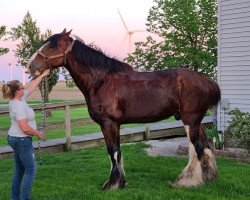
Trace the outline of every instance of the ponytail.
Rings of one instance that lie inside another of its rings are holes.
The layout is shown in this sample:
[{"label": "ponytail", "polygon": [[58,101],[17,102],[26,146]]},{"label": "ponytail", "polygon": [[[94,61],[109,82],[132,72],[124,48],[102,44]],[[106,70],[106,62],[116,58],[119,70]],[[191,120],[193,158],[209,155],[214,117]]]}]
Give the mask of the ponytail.
[{"label": "ponytail", "polygon": [[6,98],[11,99],[15,96],[16,90],[17,92],[20,88],[21,83],[17,80],[12,80],[14,81],[10,81],[6,83],[3,85],[1,91],[2,89],[3,98]]}]

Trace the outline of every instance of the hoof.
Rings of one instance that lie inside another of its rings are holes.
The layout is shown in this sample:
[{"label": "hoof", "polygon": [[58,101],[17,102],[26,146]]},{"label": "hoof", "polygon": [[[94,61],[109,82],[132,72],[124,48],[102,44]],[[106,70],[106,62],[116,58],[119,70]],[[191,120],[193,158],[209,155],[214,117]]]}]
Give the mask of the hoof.
[{"label": "hoof", "polygon": [[105,182],[102,187],[102,190],[112,190],[121,189],[123,188],[128,184],[124,182],[126,181],[122,181],[112,182],[109,180]]},{"label": "hoof", "polygon": [[167,185],[172,188],[180,188],[174,183],[169,181]]},{"label": "hoof", "polygon": [[115,164],[117,165],[114,165],[111,171],[111,173],[109,179],[103,184],[102,189],[103,190],[114,190],[124,188],[126,185],[125,177],[123,168],[122,167],[120,164]]},{"label": "hoof", "polygon": [[191,179],[183,179],[181,180],[177,180],[174,184],[173,182],[172,187],[177,188],[186,188],[197,187],[203,184],[203,182],[199,182],[195,180]]},{"label": "hoof", "polygon": [[196,167],[191,167],[187,169],[189,170],[184,170],[180,176],[178,177],[173,185],[175,188],[186,187],[196,187],[203,184],[204,182],[202,175],[201,167],[199,162],[198,161]]},{"label": "hoof", "polygon": [[177,181],[177,179],[174,183],[169,181],[168,184],[169,187],[177,189],[180,188],[187,188],[196,187],[199,185],[195,185],[185,184],[187,183],[184,184],[180,182]]}]

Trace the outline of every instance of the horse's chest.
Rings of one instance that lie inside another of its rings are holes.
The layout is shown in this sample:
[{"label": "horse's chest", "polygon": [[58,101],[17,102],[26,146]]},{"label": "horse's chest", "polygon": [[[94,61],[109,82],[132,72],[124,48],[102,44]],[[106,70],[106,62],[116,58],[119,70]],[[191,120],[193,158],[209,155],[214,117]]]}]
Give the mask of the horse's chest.
[{"label": "horse's chest", "polygon": [[102,120],[103,122],[103,115],[104,117],[107,113],[107,106],[104,106],[104,105],[100,103],[95,103],[97,104],[92,104],[88,107],[89,111],[89,114],[90,116],[95,122],[100,123]]}]

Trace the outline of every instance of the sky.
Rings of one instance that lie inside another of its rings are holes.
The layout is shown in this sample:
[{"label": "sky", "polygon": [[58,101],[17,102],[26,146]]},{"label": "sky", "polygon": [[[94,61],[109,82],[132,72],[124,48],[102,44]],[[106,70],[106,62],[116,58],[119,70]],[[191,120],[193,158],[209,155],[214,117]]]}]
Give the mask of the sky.
[{"label": "sky", "polygon": [[[129,50],[129,44],[128,36],[125,41],[126,30],[118,12],[119,10],[128,29],[131,30],[146,30],[145,22],[146,23],[150,8],[156,4],[151,0],[67,0],[44,0],[40,1],[36,0],[7,0],[0,3],[0,14],[1,12],[0,25],[7,25],[7,30],[21,24],[26,13],[29,11],[36,24],[40,29],[43,34],[47,28],[51,30],[53,34],[62,32],[63,29],[72,30],[72,34],[80,37],[84,40],[86,44],[93,43],[105,52],[108,56],[117,58],[121,60],[125,58]],[[0,46],[10,48],[10,52],[6,55],[0,57],[0,81],[8,81],[12,79],[16,79],[23,81],[24,77],[22,73],[22,66],[16,66],[16,60],[13,51],[15,48],[15,42],[8,42],[0,41]],[[132,35],[132,44],[137,41],[143,41],[150,34],[146,32],[137,32]],[[27,75],[24,81],[28,81]],[[132,45],[131,51],[133,51],[134,46]]]}]

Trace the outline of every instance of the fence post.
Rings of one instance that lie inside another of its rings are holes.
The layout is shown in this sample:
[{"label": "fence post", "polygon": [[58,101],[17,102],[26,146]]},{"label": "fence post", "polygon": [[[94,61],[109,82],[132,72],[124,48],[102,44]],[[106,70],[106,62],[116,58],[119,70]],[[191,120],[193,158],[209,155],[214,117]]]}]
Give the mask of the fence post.
[{"label": "fence post", "polygon": [[145,129],[144,136],[144,140],[149,140],[150,138],[150,124],[145,124]]},{"label": "fence post", "polygon": [[70,124],[71,126],[70,119],[70,107],[71,106],[67,105],[65,107],[65,118],[66,134],[66,150],[69,151],[71,150],[71,128]]}]

